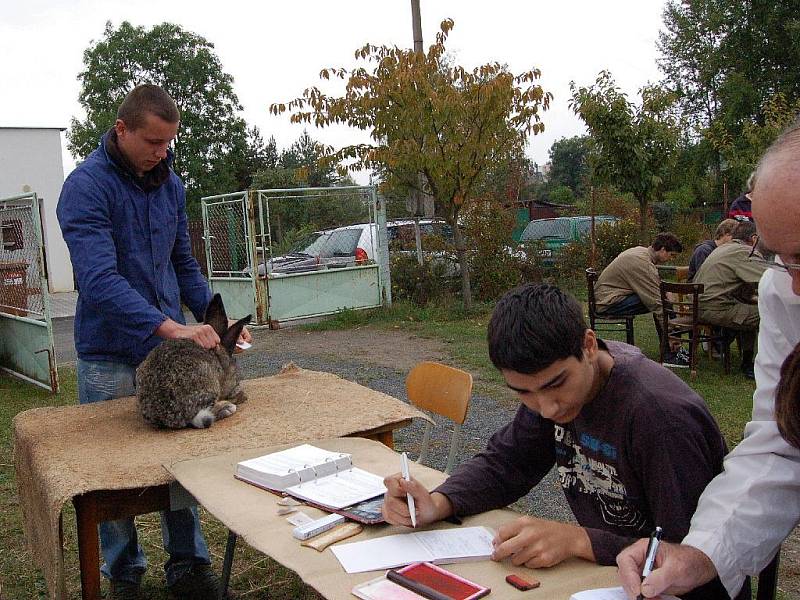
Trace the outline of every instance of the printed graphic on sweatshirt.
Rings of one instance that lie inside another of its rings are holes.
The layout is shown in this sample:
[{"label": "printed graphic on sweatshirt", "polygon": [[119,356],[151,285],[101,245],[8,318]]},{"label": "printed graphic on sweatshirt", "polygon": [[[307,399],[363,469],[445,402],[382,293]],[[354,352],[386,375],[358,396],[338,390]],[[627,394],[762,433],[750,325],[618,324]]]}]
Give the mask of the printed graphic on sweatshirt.
[{"label": "printed graphic on sweatshirt", "polygon": [[583,433],[579,441],[575,439],[575,433],[555,424],[554,434],[556,443],[556,452],[566,464],[558,466],[560,484],[566,493],[578,493],[592,496],[599,506],[603,520],[611,526],[637,531],[644,531],[646,525],[644,516],[627,502],[627,490],[619,478],[615,466],[602,460],[587,457],[584,453],[585,447],[612,461],[617,457],[616,447]]}]

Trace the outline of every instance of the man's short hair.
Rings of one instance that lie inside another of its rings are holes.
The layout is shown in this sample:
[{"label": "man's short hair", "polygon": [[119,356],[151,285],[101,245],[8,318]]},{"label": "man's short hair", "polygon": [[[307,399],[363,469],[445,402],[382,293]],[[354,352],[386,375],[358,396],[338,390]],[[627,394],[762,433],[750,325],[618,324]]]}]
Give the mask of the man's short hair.
[{"label": "man's short hair", "polygon": [[732,235],[737,226],[741,223],[735,219],[729,218],[720,222],[715,231],[714,235],[714,239],[718,240],[727,235]]},{"label": "man's short hair", "polygon": [[651,247],[656,251],[664,249],[670,252],[682,252],[683,248],[681,243],[673,233],[667,232],[663,232],[656,235],[651,244]]},{"label": "man's short hair", "polygon": [[180,119],[180,113],[173,99],[159,86],[151,84],[145,84],[134,87],[127,95],[117,110],[117,119],[122,120],[132,132],[144,125],[147,114],[152,114],[169,123],[177,123]]},{"label": "man's short hair", "polygon": [[738,240],[745,241],[749,243],[754,235],[756,235],[756,228],[755,223],[748,221],[738,222],[737,226],[733,232],[733,239]]},{"label": "man's short hair", "polygon": [[572,296],[556,287],[545,284],[526,284],[506,293],[496,305],[489,322],[487,335],[490,360],[497,369],[507,369],[526,374],[537,373],[557,361],[573,356],[582,361],[585,334],[587,327],[581,306]]}]

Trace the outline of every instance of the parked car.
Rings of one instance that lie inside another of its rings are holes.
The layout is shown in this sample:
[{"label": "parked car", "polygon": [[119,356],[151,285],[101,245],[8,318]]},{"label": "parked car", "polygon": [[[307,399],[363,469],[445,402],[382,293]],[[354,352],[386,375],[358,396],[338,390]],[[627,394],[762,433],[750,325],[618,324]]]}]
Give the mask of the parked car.
[{"label": "parked car", "polygon": [[[532,220],[528,224],[520,237],[520,243],[535,241],[543,242],[543,247],[537,252],[545,265],[553,265],[557,260],[558,254],[562,247],[570,243],[585,240],[590,234],[592,216],[571,216]],[[600,223],[615,223],[619,221],[618,217],[607,215],[598,215],[594,217],[596,225]]]},{"label": "parked car", "polygon": [[[316,232],[294,245],[290,251],[267,261],[268,270],[263,262],[259,262],[258,275],[263,278],[267,272],[276,275],[305,272],[365,264],[375,259],[377,244],[377,232],[375,224],[362,223]],[[410,252],[415,250],[414,220],[409,220],[387,221],[387,234],[390,252]],[[440,235],[447,239],[453,238],[449,228],[444,221],[437,219],[420,219],[420,225],[424,246],[426,236],[433,235]],[[243,271],[249,275],[249,267]]]}]

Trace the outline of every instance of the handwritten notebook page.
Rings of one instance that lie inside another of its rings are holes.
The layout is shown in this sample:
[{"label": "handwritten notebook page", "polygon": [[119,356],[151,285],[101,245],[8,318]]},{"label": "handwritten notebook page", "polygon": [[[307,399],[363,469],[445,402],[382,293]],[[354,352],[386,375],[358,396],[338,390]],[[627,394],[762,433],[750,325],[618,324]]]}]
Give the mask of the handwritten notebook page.
[{"label": "handwritten notebook page", "polygon": [[492,531],[484,527],[466,527],[454,529],[436,530],[393,535],[357,542],[333,546],[330,548],[348,574],[387,569],[417,562],[432,562],[444,564],[456,562],[483,560],[489,558],[493,552],[492,540],[494,536]]}]

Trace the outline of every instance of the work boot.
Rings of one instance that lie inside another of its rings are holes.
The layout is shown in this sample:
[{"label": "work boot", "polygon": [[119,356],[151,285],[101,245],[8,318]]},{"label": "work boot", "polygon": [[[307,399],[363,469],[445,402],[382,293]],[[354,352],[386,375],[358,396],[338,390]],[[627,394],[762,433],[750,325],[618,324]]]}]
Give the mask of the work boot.
[{"label": "work boot", "polygon": [[110,582],[110,591],[109,600],[139,600],[140,584],[126,580],[112,579]]},{"label": "work boot", "polygon": [[181,600],[219,600],[222,586],[221,580],[212,570],[210,565],[202,564],[195,564],[169,588],[170,592],[174,598]]}]

